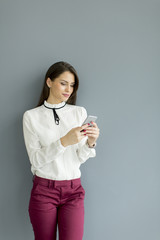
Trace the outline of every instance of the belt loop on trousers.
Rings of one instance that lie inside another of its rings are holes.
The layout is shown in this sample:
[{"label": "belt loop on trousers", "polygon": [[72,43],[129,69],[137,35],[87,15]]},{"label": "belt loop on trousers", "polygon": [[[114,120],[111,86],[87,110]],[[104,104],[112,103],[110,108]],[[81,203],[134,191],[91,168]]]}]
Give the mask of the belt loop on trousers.
[{"label": "belt loop on trousers", "polygon": [[50,188],[54,188],[55,186],[55,181],[53,180],[48,180],[48,187]]},{"label": "belt loop on trousers", "polygon": [[53,184],[51,180],[48,180],[48,187],[51,188],[53,187]]}]

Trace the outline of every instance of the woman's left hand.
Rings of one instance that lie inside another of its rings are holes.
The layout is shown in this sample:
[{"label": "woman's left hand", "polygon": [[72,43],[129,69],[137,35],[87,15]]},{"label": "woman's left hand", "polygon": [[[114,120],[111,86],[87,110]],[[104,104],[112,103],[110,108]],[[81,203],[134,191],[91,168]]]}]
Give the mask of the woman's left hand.
[{"label": "woman's left hand", "polygon": [[99,136],[100,132],[100,130],[95,122],[91,122],[93,126],[92,127],[88,127],[84,129],[86,130],[85,133],[87,137],[88,135],[88,143],[89,145],[93,145],[96,141]]}]

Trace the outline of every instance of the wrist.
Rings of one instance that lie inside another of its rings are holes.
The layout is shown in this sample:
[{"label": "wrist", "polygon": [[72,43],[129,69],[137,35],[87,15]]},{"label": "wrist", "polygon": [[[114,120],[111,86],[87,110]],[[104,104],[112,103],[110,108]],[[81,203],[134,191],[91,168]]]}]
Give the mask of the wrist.
[{"label": "wrist", "polygon": [[96,146],[96,142],[94,142],[90,143],[87,138],[86,144],[87,144],[89,148],[94,148]]},{"label": "wrist", "polygon": [[65,136],[60,138],[61,144],[65,147],[69,146],[68,145],[67,141]]}]

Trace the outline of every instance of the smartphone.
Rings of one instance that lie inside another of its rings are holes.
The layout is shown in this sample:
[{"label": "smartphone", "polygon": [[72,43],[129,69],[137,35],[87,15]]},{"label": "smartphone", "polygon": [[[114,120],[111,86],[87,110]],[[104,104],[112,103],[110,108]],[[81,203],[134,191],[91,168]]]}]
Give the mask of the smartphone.
[{"label": "smartphone", "polygon": [[89,127],[92,127],[93,125],[91,122],[91,121],[96,122],[97,118],[97,116],[92,116],[91,115],[87,116],[87,117],[83,123],[82,125],[89,123],[90,123]]}]

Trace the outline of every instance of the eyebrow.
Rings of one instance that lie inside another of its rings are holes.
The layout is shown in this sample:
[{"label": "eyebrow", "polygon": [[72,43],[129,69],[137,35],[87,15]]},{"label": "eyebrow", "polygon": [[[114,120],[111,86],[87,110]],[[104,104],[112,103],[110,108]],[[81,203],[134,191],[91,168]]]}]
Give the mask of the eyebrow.
[{"label": "eyebrow", "polygon": [[[61,79],[61,81],[64,81],[68,83],[68,81]],[[75,84],[75,82],[70,83],[73,84],[71,83]]]}]

